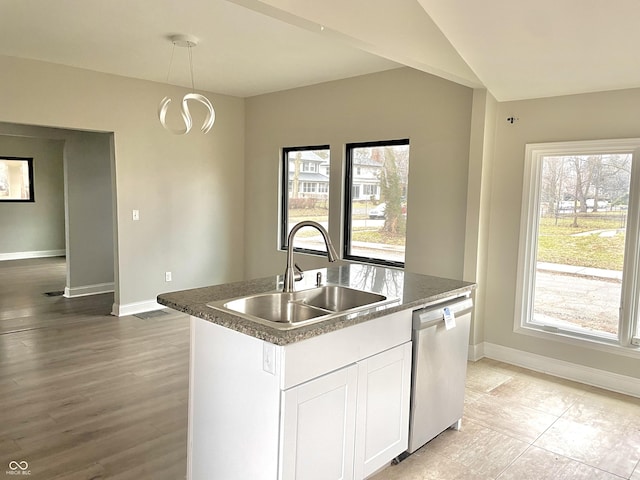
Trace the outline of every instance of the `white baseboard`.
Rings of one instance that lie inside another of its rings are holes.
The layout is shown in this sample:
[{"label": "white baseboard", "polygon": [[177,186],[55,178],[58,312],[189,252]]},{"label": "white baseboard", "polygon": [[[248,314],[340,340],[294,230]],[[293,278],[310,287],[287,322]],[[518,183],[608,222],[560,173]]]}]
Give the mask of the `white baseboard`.
[{"label": "white baseboard", "polygon": [[68,298],[72,298],[91,295],[114,292],[114,282],[106,283],[92,285],[88,285],[79,287],[65,287],[64,293],[64,297]]},{"label": "white baseboard", "polygon": [[485,356],[484,351],[484,343],[478,343],[480,344],[473,345],[469,345],[468,348],[468,360],[471,361],[475,362],[475,361],[479,360]]},{"label": "white baseboard", "polygon": [[55,257],[62,256],[66,256],[66,252],[65,248],[60,250],[52,250],[36,251],[20,252],[0,253],[0,261],[25,259],[34,258]]},{"label": "white baseboard", "polygon": [[159,304],[154,300],[148,300],[150,301],[137,302],[126,304],[113,304],[111,314],[118,317],[137,314],[161,309],[166,308],[165,306]]},{"label": "white baseboard", "polygon": [[633,396],[640,397],[640,379],[568,362],[510,348],[495,344],[484,342],[481,348],[484,355],[489,358],[562,378],[613,391]]}]

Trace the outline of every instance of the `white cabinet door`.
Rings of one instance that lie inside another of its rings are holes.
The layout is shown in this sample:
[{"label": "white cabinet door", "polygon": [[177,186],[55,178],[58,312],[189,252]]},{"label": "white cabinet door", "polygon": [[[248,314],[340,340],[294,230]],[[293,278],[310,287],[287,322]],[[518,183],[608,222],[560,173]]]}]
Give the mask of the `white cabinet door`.
[{"label": "white cabinet door", "polygon": [[367,477],[382,467],[408,448],[408,436],[412,349],[410,341],[396,347],[358,362],[358,392],[355,455],[355,479],[359,480]]},{"label": "white cabinet door", "polygon": [[280,453],[281,457],[279,479],[284,480],[349,480],[353,478],[353,464],[355,429],[357,377],[357,365],[351,365],[282,392],[282,432]]}]

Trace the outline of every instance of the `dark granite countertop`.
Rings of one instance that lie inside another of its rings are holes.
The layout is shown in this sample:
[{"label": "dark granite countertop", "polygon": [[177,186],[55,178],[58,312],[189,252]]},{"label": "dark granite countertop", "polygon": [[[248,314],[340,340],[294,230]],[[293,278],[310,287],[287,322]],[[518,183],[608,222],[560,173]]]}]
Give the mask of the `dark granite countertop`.
[{"label": "dark granite countertop", "polygon": [[406,272],[401,270],[370,265],[356,264],[346,264],[341,266],[307,271],[303,280],[296,283],[296,291],[314,287],[317,271],[322,273],[323,282],[378,293],[397,300],[386,304],[345,314],[334,315],[321,321],[288,330],[282,330],[235,315],[229,312],[208,307],[207,303],[261,293],[282,290],[282,276],[276,276],[162,294],[156,298],[159,303],[168,307],[263,340],[278,345],[285,345],[360,323],[395,312],[408,309],[417,309],[450,297],[464,295],[476,287],[474,283]]}]

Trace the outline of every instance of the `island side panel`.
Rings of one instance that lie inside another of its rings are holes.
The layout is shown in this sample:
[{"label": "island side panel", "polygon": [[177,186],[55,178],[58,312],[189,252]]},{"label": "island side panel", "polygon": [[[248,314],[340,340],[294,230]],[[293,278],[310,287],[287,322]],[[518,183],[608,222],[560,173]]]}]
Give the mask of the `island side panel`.
[{"label": "island side panel", "polygon": [[263,369],[264,363],[265,342],[192,316],[191,321],[191,350],[189,399],[188,480],[226,479],[276,480],[278,472],[278,439],[280,406],[279,375],[279,362],[269,366],[270,373]]}]

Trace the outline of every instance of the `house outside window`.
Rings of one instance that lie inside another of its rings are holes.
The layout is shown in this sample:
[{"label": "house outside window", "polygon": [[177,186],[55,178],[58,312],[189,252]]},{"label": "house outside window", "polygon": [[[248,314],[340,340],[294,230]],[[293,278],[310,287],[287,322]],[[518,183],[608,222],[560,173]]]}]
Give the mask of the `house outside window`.
[{"label": "house outside window", "polygon": [[404,266],[407,204],[406,199],[409,162],[409,139],[347,144],[346,151],[345,212],[344,233],[344,258],[392,266]]},{"label": "house outside window", "polygon": [[640,311],[640,221],[640,139],[574,142],[527,145],[521,221],[515,327],[517,332],[541,335],[553,335],[567,341],[588,341],[594,344],[633,347],[640,343],[638,315]]},{"label": "house outside window", "polygon": [[[287,249],[288,234],[297,223],[304,220],[315,220],[328,229],[329,207],[329,178],[330,154],[328,144],[319,146],[297,147],[284,148],[282,152],[282,185],[288,185],[287,189],[282,188],[281,209],[280,249]],[[318,254],[324,254],[326,249],[323,239],[317,230],[305,227],[296,235],[294,249],[302,252]]]}]

